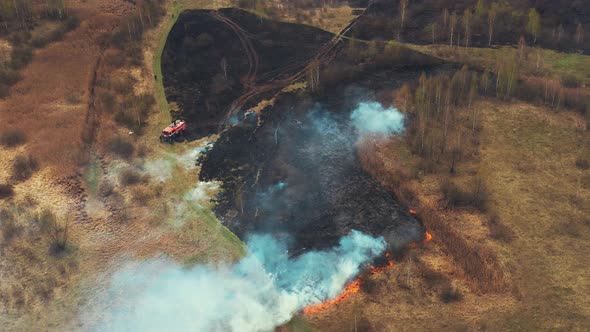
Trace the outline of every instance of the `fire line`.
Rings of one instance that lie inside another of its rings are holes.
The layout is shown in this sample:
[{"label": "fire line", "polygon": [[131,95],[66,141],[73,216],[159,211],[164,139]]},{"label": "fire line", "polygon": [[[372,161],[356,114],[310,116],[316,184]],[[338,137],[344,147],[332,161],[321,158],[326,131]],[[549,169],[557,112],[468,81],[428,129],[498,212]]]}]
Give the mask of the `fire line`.
[{"label": "fire line", "polygon": [[[351,295],[359,292],[362,284],[363,275],[347,284],[341,294],[334,298],[325,301],[321,303],[307,306],[303,310],[303,314],[316,314],[330,307],[338,304],[346,300]],[[385,256],[388,262],[387,265],[379,267],[369,266],[372,275],[374,275],[382,272],[389,268],[394,266],[394,263],[389,252],[386,252]],[[425,244],[434,238],[430,232],[426,231],[424,239],[421,244]],[[416,247],[417,243],[412,243],[407,247],[412,248]]]}]

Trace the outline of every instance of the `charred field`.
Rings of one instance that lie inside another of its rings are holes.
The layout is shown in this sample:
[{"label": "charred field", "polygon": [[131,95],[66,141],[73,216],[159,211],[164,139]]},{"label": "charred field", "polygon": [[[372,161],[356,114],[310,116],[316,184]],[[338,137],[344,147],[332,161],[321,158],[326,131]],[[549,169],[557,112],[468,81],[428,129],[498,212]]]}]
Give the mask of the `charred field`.
[{"label": "charred field", "polygon": [[[182,116],[192,121],[192,137],[204,136],[217,132],[230,104],[244,94],[249,87],[263,85],[286,78],[302,69],[321,47],[332,38],[331,34],[316,28],[295,24],[279,23],[262,19],[247,12],[236,9],[223,9],[218,11],[202,10],[192,10],[183,12],[169,34],[162,58],[163,79],[168,101],[178,103]],[[269,89],[269,94],[279,89]],[[284,35],[288,35],[289,39],[285,42]]]},{"label": "charred field", "polygon": [[[363,171],[355,153],[355,144],[361,138],[350,120],[350,113],[361,103],[386,98],[386,92],[408,80],[417,78],[424,67],[403,66],[389,67],[367,65],[355,73],[353,79],[343,80],[333,85],[320,87],[314,92],[303,90],[281,94],[277,93],[288,84],[284,77],[295,76],[333,36],[326,32],[305,26],[268,21],[239,10],[228,9],[219,11],[226,18],[239,24],[241,32],[232,31],[233,27],[221,21],[208,11],[191,11],[183,13],[171,34],[165,53],[176,55],[163,61],[164,82],[169,99],[179,101],[182,110],[179,116],[195,124],[194,136],[206,135],[225,127],[215,146],[203,159],[200,181],[220,180],[223,189],[216,199],[215,212],[220,220],[242,239],[249,233],[270,233],[289,240],[291,251],[297,254],[309,249],[323,249],[336,245],[339,239],[354,229],[375,236],[383,236],[393,251],[402,252],[409,243],[423,240],[425,229],[394,197]],[[201,53],[181,44],[194,35],[223,42],[223,46],[211,45]],[[249,89],[256,91],[256,86],[270,87],[245,102],[237,113],[230,105]],[[339,48],[322,60],[341,65],[349,61]],[[258,112],[249,111],[249,106],[274,96],[272,103]],[[251,40],[253,51],[245,50],[248,46],[238,37],[242,33]],[[227,84],[221,91],[214,88],[221,76]],[[227,61],[227,77],[219,61]],[[435,70],[439,64],[434,62],[425,70]]]}]

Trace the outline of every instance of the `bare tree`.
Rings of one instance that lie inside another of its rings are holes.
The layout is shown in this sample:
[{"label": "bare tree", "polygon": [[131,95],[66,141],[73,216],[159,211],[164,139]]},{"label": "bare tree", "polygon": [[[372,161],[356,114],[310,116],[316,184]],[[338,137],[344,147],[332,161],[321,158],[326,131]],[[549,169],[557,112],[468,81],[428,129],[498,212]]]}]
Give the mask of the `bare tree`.
[{"label": "bare tree", "polygon": [[457,22],[457,17],[455,13],[453,12],[450,17],[449,23],[450,33],[450,46],[453,47],[453,38],[455,29]]},{"label": "bare tree", "polygon": [[472,15],[471,10],[467,9],[465,9],[463,17],[464,30],[465,38],[465,47],[467,48],[469,45],[471,30],[471,19]]},{"label": "bare tree", "polygon": [[582,44],[584,40],[584,29],[582,24],[580,23],[578,23],[576,30],[576,42],[579,47]]},{"label": "bare tree", "polygon": [[492,40],[495,24],[497,12],[497,6],[494,2],[494,4],[492,4],[488,12],[488,35],[489,39],[488,41],[488,45],[491,46],[492,42]]},{"label": "bare tree", "polygon": [[526,47],[527,49],[526,40],[525,38],[522,34],[521,37],[519,39],[518,47],[518,51],[519,61],[521,61],[524,59],[526,59]]},{"label": "bare tree", "polygon": [[50,241],[51,248],[52,252],[57,253],[61,253],[67,248],[69,220],[68,216],[61,218],[56,217],[54,213],[48,210],[43,210],[39,215],[37,219],[39,224],[39,227],[42,232],[47,235]]},{"label": "bare tree", "polygon": [[225,57],[223,57],[220,64],[222,70],[224,74],[224,78],[227,79],[227,72],[228,66],[227,61]]},{"label": "bare tree", "polygon": [[537,70],[541,68],[543,57],[543,50],[541,48],[537,48],[536,53],[536,68]]},{"label": "bare tree", "polygon": [[536,43],[537,37],[539,34],[541,30],[541,19],[539,14],[536,10],[535,8],[531,8],[529,11],[527,20],[526,31],[533,36],[533,43]]},{"label": "bare tree", "polygon": [[406,10],[408,5],[408,1],[410,0],[400,0],[399,5],[400,10],[401,14],[401,21],[400,28],[398,32],[398,39],[400,39],[401,32],[404,26],[405,20]]},{"label": "bare tree", "polygon": [[310,87],[312,91],[316,91],[319,86],[320,72],[319,74],[320,68],[320,64],[319,60],[315,60],[311,62],[309,71],[308,76],[309,74],[308,80]]}]

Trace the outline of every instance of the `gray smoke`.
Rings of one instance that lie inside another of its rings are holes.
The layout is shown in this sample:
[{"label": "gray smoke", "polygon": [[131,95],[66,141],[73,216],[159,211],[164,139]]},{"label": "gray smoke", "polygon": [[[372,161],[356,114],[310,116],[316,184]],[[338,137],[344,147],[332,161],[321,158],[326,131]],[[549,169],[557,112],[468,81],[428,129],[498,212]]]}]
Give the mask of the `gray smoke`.
[{"label": "gray smoke", "polygon": [[353,124],[361,134],[369,134],[388,135],[400,133],[404,128],[404,115],[395,108],[384,108],[379,102],[361,102],[355,110],[351,114],[350,118]]},{"label": "gray smoke", "polygon": [[248,239],[249,254],[236,264],[224,266],[200,265],[190,268],[184,268],[167,259],[157,259],[138,264],[129,264],[114,275],[108,293],[105,313],[100,323],[93,330],[102,331],[269,331],[288,321],[298,312],[308,305],[315,304],[338,295],[349,281],[356,276],[364,263],[384,252],[385,244],[383,238],[374,238],[354,230],[350,235],[342,238],[339,245],[329,250],[308,252],[295,258],[289,258],[286,245],[269,235],[252,235]]}]

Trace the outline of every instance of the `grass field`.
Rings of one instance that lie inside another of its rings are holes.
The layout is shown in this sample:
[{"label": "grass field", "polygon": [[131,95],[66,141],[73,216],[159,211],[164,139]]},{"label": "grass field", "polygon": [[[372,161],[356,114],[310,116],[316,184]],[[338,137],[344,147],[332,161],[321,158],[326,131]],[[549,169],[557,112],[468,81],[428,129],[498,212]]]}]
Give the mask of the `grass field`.
[{"label": "grass field", "polygon": [[590,160],[590,132],[583,131],[577,115],[565,112],[558,113],[524,104],[508,105],[485,104],[484,135],[482,146],[482,167],[492,198],[493,206],[502,221],[514,230],[517,236],[515,241],[498,246],[507,268],[512,271],[513,279],[522,299],[520,308],[506,319],[512,322],[512,329],[582,329],[590,325],[590,302],[585,294],[590,293],[590,258],[579,253],[590,251],[590,246],[586,240],[590,234],[590,188],[582,186],[582,179],[589,176],[589,171],[576,168],[576,160]]},{"label": "grass field", "polygon": [[[590,85],[590,56],[578,53],[565,53],[552,50],[531,48],[527,48],[527,55],[524,61],[525,65],[523,74],[537,74],[542,73],[547,76],[558,78],[575,77],[581,84]],[[407,46],[421,52],[439,57],[443,59],[464,63],[477,68],[484,68],[493,72],[498,60],[516,57],[518,50],[516,47],[508,46],[503,46],[495,48],[449,48],[448,45],[417,45],[407,44]],[[539,55],[539,70],[536,66],[538,53]]]}]

